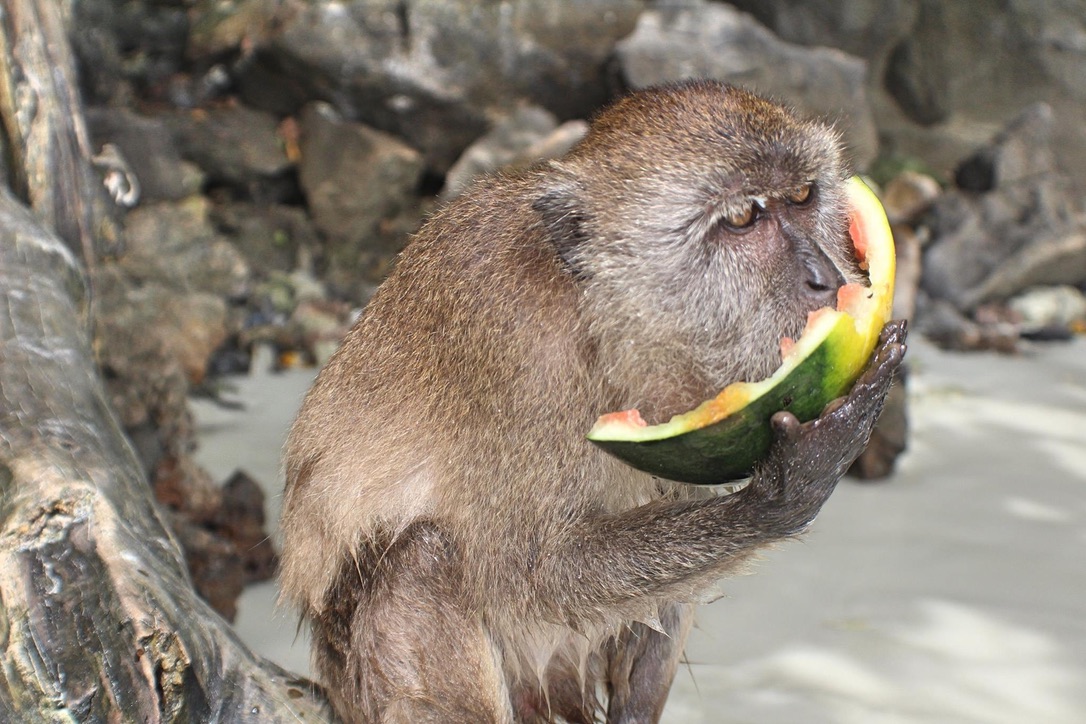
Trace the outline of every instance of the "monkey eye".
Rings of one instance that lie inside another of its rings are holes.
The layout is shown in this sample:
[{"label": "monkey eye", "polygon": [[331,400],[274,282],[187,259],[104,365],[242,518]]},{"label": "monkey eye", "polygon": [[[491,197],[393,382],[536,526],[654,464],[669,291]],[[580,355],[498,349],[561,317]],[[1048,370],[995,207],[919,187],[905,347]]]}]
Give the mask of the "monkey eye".
[{"label": "monkey eye", "polygon": [[812,197],[813,184],[810,181],[794,189],[787,194],[788,201],[796,205],[803,205],[809,202]]},{"label": "monkey eye", "polygon": [[723,223],[733,230],[745,229],[751,226],[758,218],[761,212],[761,207],[756,203],[751,203],[750,205],[741,210],[730,213],[723,218]]}]

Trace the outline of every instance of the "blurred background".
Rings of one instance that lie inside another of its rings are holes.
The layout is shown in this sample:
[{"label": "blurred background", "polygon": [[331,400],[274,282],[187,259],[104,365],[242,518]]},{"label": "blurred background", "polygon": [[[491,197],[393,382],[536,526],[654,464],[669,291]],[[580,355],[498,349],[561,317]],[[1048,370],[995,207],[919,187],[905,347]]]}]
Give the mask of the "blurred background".
[{"label": "blurred background", "polygon": [[[236,626],[249,646],[296,672],[307,672],[305,642],[292,613],[274,607],[275,527],[282,485],[278,449],[305,390],[423,218],[480,174],[559,155],[580,139],[594,111],[628,89],[701,76],[744,85],[835,122],[859,171],[877,186],[893,225],[899,258],[897,313],[913,323],[907,379],[901,380],[872,448],[804,539],[768,553],[751,575],[723,582],[721,599],[704,610],[666,715],[671,722],[1086,722],[1086,343],[1086,129],[1086,0],[752,0],[739,2],[619,0],[5,0],[8,86],[21,33],[63,37],[71,46],[72,132],[93,164],[99,232],[57,230],[83,258],[93,292],[94,353],[108,396],[179,541],[199,593]],[[0,94],[7,119],[18,116],[19,94]],[[33,174],[12,186],[33,201]]]}]

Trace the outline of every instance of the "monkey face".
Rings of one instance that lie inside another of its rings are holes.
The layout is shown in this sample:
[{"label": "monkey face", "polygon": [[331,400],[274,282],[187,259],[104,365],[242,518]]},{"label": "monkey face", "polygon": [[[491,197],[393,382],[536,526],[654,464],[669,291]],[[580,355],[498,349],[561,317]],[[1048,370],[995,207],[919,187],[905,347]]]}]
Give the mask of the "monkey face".
[{"label": "monkey face", "polygon": [[823,124],[804,120],[775,103],[720,83],[696,82],[642,92],[617,103],[597,118],[584,142],[554,167],[558,176],[548,202],[537,206],[558,240],[559,252],[584,286],[584,317],[600,346],[600,358],[616,384],[634,390],[635,403],[657,407],[660,415],[683,410],[733,381],[761,379],[779,366],[781,338],[800,336],[810,310],[833,305],[840,285],[863,278],[851,254],[843,189],[847,174],[836,133]]},{"label": "monkey face", "polygon": [[763,378],[779,365],[779,344],[782,337],[798,338],[809,312],[824,306],[835,306],[837,288],[860,277],[851,253],[835,178],[827,190],[825,180],[803,180],[786,177],[778,188],[741,189],[709,205],[709,211],[684,239],[694,255],[700,253],[709,286],[698,314],[701,324],[731,335],[726,342],[751,352],[749,368],[721,370],[713,382]]}]

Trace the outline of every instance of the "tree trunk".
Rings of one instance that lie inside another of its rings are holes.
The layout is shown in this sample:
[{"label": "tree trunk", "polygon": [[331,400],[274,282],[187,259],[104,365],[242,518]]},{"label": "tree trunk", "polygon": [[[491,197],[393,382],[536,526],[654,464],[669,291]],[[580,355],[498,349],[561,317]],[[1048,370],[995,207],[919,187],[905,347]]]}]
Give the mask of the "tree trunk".
[{"label": "tree trunk", "polygon": [[166,526],[132,450],[104,396],[81,313],[85,283],[73,253],[6,189],[0,189],[0,661],[0,721],[89,721],[266,722],[329,721],[321,693],[311,684],[257,658],[242,645],[228,625],[194,593],[180,548]]},{"label": "tree trunk", "polygon": [[6,159],[7,183],[17,196],[88,265],[93,264],[95,250],[110,250],[118,241],[117,225],[111,215],[111,202],[92,163],[93,155],[80,103],[75,63],[62,18],[62,3],[58,0],[4,0],[0,18],[0,107]]},{"label": "tree trunk", "polygon": [[0,721],[161,722],[319,722],[331,718],[318,687],[256,657],[239,641],[228,624],[194,593],[181,549],[167,527],[133,451],[109,405],[91,351],[87,284],[79,262],[93,266],[97,251],[111,250],[120,238],[110,202],[95,169],[80,105],[73,58],[64,25],[63,3],[57,0],[4,0],[0,12],[0,214]]}]

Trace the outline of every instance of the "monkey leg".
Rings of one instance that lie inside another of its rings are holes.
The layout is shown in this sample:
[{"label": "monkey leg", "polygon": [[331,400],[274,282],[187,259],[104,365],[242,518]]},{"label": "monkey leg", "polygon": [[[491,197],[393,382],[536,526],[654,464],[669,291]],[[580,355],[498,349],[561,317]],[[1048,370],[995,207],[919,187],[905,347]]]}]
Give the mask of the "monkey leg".
[{"label": "monkey leg", "polygon": [[693,608],[689,605],[671,604],[661,611],[660,620],[664,631],[658,631],[641,624],[633,624],[615,643],[615,650],[611,658],[609,673],[610,699],[607,716],[607,724],[651,724],[659,721],[693,621]]},{"label": "monkey leg", "polygon": [[361,546],[355,560],[346,561],[328,595],[323,610],[313,618],[313,645],[315,666],[337,711],[357,724],[505,724],[512,720],[507,694],[495,652],[479,621],[467,616],[460,605],[460,564],[455,547],[435,525],[419,521],[395,537]]}]

